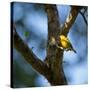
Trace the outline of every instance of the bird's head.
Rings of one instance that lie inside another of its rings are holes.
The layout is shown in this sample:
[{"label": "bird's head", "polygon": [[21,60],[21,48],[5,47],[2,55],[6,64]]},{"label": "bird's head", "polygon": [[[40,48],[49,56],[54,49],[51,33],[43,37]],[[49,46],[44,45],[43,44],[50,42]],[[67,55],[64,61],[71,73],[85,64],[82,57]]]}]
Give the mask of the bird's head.
[{"label": "bird's head", "polygon": [[61,35],[59,36],[60,40],[64,40],[66,37],[63,35]]}]

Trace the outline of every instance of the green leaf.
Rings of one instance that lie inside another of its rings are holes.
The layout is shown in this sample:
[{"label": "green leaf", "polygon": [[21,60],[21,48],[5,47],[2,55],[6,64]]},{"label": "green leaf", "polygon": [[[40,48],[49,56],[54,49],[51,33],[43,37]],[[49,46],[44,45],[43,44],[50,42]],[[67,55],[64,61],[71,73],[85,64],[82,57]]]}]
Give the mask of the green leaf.
[{"label": "green leaf", "polygon": [[29,36],[29,32],[27,31],[26,30],[24,34],[26,38],[27,37]]}]

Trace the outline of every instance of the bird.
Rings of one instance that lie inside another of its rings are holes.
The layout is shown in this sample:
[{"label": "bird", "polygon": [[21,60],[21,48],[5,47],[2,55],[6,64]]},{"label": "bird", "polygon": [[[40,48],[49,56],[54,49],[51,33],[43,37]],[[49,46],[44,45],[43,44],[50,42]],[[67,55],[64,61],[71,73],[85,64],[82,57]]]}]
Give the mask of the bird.
[{"label": "bird", "polygon": [[57,47],[67,51],[74,51],[76,54],[76,51],[73,47],[69,39],[64,35],[60,35],[59,37],[59,41],[58,42]]}]

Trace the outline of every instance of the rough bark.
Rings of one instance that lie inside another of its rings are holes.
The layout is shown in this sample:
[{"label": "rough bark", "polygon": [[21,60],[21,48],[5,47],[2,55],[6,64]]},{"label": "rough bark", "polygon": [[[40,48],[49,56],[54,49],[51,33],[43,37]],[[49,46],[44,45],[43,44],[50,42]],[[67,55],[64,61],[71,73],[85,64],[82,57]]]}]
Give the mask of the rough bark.
[{"label": "rough bark", "polygon": [[14,47],[18,50],[28,63],[31,64],[32,67],[38,72],[46,78],[51,85],[66,85],[67,83],[67,82],[63,69],[63,53],[64,51],[58,48],[53,45],[51,46],[49,43],[51,42],[51,38],[54,37],[56,42],[58,41],[58,37],[60,34],[64,34],[66,37],[68,34],[70,29],[75,21],[80,9],[81,9],[81,7],[75,6],[71,6],[71,10],[70,13],[67,18],[65,23],[62,28],[60,26],[59,17],[56,5],[50,5],[46,4],[44,5],[45,9],[46,13],[47,13],[48,23],[48,36],[47,51],[47,56],[44,62],[43,62],[39,59],[37,57],[27,45],[20,37],[16,31],[14,25],[12,29],[13,29],[13,43]]},{"label": "rough bark", "polygon": [[48,65],[51,71],[52,71],[51,76],[51,80],[48,81],[50,81],[52,85],[63,85],[67,84],[67,83],[63,70],[63,65],[62,67],[63,59],[63,51],[59,49],[58,49],[54,46],[50,46],[49,42],[50,43],[51,42],[51,38],[54,37],[56,41],[58,38],[58,36],[60,32],[60,26],[59,17],[56,5],[47,5],[49,4],[45,5],[45,10],[47,14],[48,20],[48,43],[47,48],[48,46],[47,51],[47,57],[45,61]]}]

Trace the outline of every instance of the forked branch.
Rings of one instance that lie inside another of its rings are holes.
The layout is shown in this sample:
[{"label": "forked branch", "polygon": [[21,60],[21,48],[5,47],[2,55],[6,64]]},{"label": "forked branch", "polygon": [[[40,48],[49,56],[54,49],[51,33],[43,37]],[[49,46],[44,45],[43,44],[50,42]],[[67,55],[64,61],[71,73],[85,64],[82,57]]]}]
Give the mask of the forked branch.
[{"label": "forked branch", "polygon": [[[15,27],[14,26],[12,27],[13,33],[13,42],[14,46],[21,54],[29,64],[31,64],[32,67],[38,72],[44,76],[48,80],[51,85],[66,85],[67,83],[66,77],[65,77],[63,69],[63,64],[62,66],[63,60],[63,51],[54,46],[50,46],[50,44],[49,44],[51,41],[52,37],[55,38],[55,39],[57,43],[58,37],[60,34],[60,33],[66,36],[67,36],[67,33],[68,35],[70,29],[75,21],[77,16],[78,16],[79,11],[81,8],[82,7],[75,6],[71,6],[71,10],[70,13],[67,18],[65,23],[64,24],[62,28],[60,26],[59,17],[56,5],[51,5],[45,4],[47,5],[44,5],[46,13],[47,13],[48,21],[48,36],[47,51],[47,57],[45,61],[46,62],[43,62],[39,59],[37,57],[28,46],[21,38],[16,31]],[[62,33],[61,31],[62,29]]]}]

